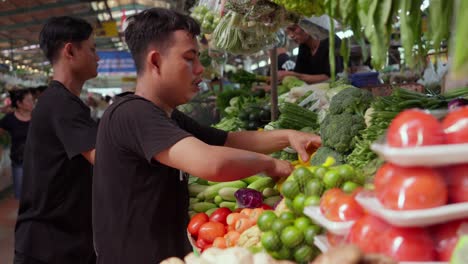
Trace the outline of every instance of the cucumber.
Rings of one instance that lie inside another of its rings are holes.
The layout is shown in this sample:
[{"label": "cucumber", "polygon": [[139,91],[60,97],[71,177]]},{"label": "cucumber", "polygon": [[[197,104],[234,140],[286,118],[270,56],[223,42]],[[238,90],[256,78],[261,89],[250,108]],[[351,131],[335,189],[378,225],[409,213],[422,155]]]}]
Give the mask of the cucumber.
[{"label": "cucumber", "polygon": [[234,202],[236,201],[235,194],[234,196],[235,192],[240,188],[230,187],[225,187],[219,190],[219,195],[222,199],[226,201],[230,201]]},{"label": "cucumber", "polygon": [[230,209],[232,211],[234,211],[236,209],[237,205],[237,203],[233,202],[222,202],[221,204],[220,202],[220,207],[224,207]]},{"label": "cucumber", "polygon": [[219,208],[214,208],[207,210],[205,213],[209,216],[211,216],[212,213],[218,209]]},{"label": "cucumber", "polygon": [[270,197],[265,199],[264,202],[266,204],[272,207],[274,207],[274,205],[282,199],[280,196],[272,196]]},{"label": "cucumber", "polygon": [[272,188],[275,184],[274,180],[268,177],[261,177],[263,178],[259,179],[252,183],[247,186],[247,188],[253,189],[258,191],[261,192],[266,188]]},{"label": "cucumber", "polygon": [[204,186],[208,185],[208,181],[204,179],[200,178],[197,178],[196,183],[202,185],[206,185]]},{"label": "cucumber", "polygon": [[221,182],[219,182],[207,181],[207,185],[212,186],[217,184]]},{"label": "cucumber", "polygon": [[212,199],[218,195],[220,189],[227,187],[244,188],[248,185],[242,181],[238,180],[240,181],[235,181],[218,183],[218,184],[210,186],[203,192],[204,194],[205,199]]},{"label": "cucumber", "polygon": [[262,193],[264,197],[269,198],[267,197],[278,196],[279,194],[279,193],[276,189],[269,187],[267,188],[265,188]]},{"label": "cucumber", "polygon": [[188,186],[189,194],[191,197],[195,197],[200,193],[201,193],[207,189],[208,187],[208,186],[197,184],[191,184],[189,185]]},{"label": "cucumber", "polygon": [[200,202],[200,200],[196,198],[190,198],[189,203],[192,204]]},{"label": "cucumber", "polygon": [[217,195],[214,199],[215,204],[219,205],[221,203],[224,201],[222,197],[218,195],[218,197]]},{"label": "cucumber", "polygon": [[255,176],[248,177],[241,180],[248,184],[250,184],[254,182],[259,179],[264,178],[263,176],[253,175]]},{"label": "cucumber", "polygon": [[199,213],[200,212],[204,212],[208,211],[208,210],[213,208],[217,208],[216,204],[212,203],[204,202],[200,202],[192,205],[192,207],[194,211]]},{"label": "cucumber", "polygon": [[205,199],[205,197],[204,192],[201,192],[195,197],[201,201]]}]

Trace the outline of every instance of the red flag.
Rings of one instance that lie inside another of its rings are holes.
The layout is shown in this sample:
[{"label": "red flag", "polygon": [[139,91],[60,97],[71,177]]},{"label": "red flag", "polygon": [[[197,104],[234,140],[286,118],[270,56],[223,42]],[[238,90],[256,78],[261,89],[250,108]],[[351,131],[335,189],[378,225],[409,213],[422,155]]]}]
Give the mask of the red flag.
[{"label": "red flag", "polygon": [[124,25],[126,18],[127,18],[125,13],[125,9],[122,9],[121,24],[121,30],[124,31]]}]

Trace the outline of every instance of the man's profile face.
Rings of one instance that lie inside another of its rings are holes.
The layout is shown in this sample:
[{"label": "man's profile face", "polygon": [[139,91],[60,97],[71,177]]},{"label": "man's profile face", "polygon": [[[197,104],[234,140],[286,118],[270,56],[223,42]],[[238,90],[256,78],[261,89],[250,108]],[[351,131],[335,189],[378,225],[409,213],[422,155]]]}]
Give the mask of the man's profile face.
[{"label": "man's profile face", "polygon": [[302,28],[297,25],[294,25],[287,28],[287,34],[289,38],[293,40],[298,44],[305,44],[306,42],[310,37],[310,35],[305,32]]},{"label": "man's profile face", "polygon": [[94,36],[91,35],[88,39],[79,43],[79,45],[73,44],[74,48],[73,49],[76,53],[75,58],[73,62],[74,63],[73,67],[78,74],[84,79],[88,80],[93,78],[97,76],[97,72],[99,57],[96,51],[96,46]]}]

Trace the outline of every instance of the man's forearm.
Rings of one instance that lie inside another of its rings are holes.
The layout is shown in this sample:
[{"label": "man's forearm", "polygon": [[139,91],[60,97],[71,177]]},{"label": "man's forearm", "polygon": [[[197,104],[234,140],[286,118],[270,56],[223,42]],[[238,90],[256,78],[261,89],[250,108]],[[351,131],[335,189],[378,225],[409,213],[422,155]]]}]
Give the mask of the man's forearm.
[{"label": "man's forearm", "polygon": [[304,74],[296,73],[296,75],[295,76],[301,80],[309,84],[312,84],[326,81],[330,78],[328,76],[324,74],[312,75],[308,74]]},{"label": "man's forearm", "polygon": [[259,153],[269,154],[280,150],[288,146],[289,146],[288,130],[278,130],[274,131],[245,131],[233,132],[229,133],[227,141],[225,146],[235,148],[251,151]]}]

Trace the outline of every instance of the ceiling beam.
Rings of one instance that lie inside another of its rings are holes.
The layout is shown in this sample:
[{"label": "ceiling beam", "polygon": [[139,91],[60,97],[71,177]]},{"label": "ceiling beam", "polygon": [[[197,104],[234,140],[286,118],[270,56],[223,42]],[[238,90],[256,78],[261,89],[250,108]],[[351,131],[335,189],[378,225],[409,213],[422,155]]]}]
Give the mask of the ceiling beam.
[{"label": "ceiling beam", "polygon": [[[16,23],[12,25],[8,25],[0,26],[0,32],[3,31],[11,31],[29,27],[30,26],[41,25],[46,22],[49,18],[35,21],[31,21],[20,23]],[[85,17],[93,16],[97,16],[97,12],[93,11],[87,11],[89,12],[84,12],[75,14],[71,14],[71,16],[84,18]]]},{"label": "ceiling beam", "polygon": [[37,12],[51,9],[65,7],[69,5],[83,3],[78,0],[61,0],[63,1],[58,1],[54,3],[43,4],[31,7],[20,8],[16,8],[12,10],[0,12],[0,17],[10,16],[28,13]]}]

